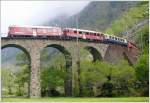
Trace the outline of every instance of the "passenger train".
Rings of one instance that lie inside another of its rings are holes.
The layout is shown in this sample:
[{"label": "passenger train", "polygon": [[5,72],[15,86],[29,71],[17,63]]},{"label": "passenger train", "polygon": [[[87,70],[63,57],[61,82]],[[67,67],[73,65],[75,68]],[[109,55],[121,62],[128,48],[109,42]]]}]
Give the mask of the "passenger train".
[{"label": "passenger train", "polygon": [[9,29],[8,33],[8,37],[31,37],[48,38],[53,38],[57,39],[55,38],[72,39],[76,39],[76,38],[87,41],[99,42],[112,44],[116,44],[126,46],[130,48],[135,48],[136,46],[132,43],[123,38],[114,36],[112,35],[110,35],[99,32],[88,30],[79,29],[73,28],[63,28],[63,29],[59,27],[42,26],[22,26],[12,25],[14,26],[10,26]]}]

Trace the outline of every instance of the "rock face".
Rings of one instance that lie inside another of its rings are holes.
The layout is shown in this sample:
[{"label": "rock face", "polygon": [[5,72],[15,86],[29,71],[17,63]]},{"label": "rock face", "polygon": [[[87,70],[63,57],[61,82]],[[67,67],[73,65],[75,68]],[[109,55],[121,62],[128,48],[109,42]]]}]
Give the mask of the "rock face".
[{"label": "rock face", "polygon": [[30,86],[30,97],[32,98],[36,98],[41,96],[40,76],[40,52],[46,47],[52,47],[57,49],[64,54],[66,62],[66,66],[67,76],[65,86],[65,92],[67,96],[71,96],[73,91],[72,90],[72,83],[74,83],[74,78],[72,78],[74,74],[75,73],[72,73],[72,69],[76,69],[73,71],[77,72],[77,62],[78,46],[80,50],[82,48],[83,48],[90,52],[92,54],[93,58],[93,60],[104,60],[112,63],[116,63],[120,60],[124,58],[128,60],[130,64],[134,64],[136,62],[138,54],[138,50],[136,49],[134,49],[128,50],[128,48],[116,45],[111,45],[99,43],[79,42],[79,46],[76,45],[78,44],[74,41],[53,40],[45,39],[21,39],[20,39],[2,38],[1,43],[2,49],[5,48],[10,47],[14,47],[18,48],[22,50],[29,56],[30,60],[31,71]]}]

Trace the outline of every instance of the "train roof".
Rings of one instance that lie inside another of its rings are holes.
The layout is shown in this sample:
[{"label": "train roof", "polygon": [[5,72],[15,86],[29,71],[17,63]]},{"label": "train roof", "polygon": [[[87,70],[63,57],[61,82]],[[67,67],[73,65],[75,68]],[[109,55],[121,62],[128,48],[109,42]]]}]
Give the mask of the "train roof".
[{"label": "train roof", "polygon": [[68,29],[81,31],[86,32],[99,33],[101,32],[99,32],[90,30],[82,29],[70,28],[65,28],[63,29]]},{"label": "train roof", "polygon": [[47,26],[34,26],[22,25],[12,25],[8,27],[20,27],[33,28],[61,28],[59,27]]}]

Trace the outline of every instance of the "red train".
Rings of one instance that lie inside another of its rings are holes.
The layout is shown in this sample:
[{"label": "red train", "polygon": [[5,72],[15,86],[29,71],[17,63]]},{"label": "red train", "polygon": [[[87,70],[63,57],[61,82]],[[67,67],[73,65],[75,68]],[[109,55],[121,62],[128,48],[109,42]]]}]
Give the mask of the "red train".
[{"label": "red train", "polygon": [[106,43],[117,44],[127,46],[130,48],[137,47],[132,43],[123,38],[118,37],[106,34],[99,32],[88,30],[79,29],[73,28],[63,28],[63,29],[59,27],[40,26],[10,26],[9,29],[8,36],[11,37],[42,37],[47,38],[51,37],[52,39],[52,37],[70,39],[76,39],[78,37],[80,39],[86,40],[89,41],[94,41]]},{"label": "red train", "polygon": [[20,37],[18,36],[23,37],[21,36],[28,37],[32,37],[37,36],[41,37],[54,36],[61,36],[62,35],[62,31],[61,28],[57,27],[53,27],[41,26],[10,26],[9,29],[8,36],[15,37]]}]

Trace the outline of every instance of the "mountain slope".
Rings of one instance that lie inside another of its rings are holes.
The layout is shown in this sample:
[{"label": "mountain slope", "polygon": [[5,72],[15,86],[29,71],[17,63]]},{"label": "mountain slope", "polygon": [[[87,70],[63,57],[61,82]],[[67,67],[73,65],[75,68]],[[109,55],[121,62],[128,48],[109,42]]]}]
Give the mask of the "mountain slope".
[{"label": "mountain slope", "polygon": [[88,29],[103,31],[112,23],[112,21],[120,17],[125,10],[126,12],[129,8],[133,7],[139,3],[135,1],[134,2],[130,1],[122,1],[124,2],[117,1],[113,2],[115,1],[94,1],[90,3],[79,13],[70,17],[66,17],[65,15],[59,16],[55,19],[49,22],[48,25],[56,25],[56,24],[63,27],[76,27],[76,21],[78,17],[78,26],[79,28]]}]

